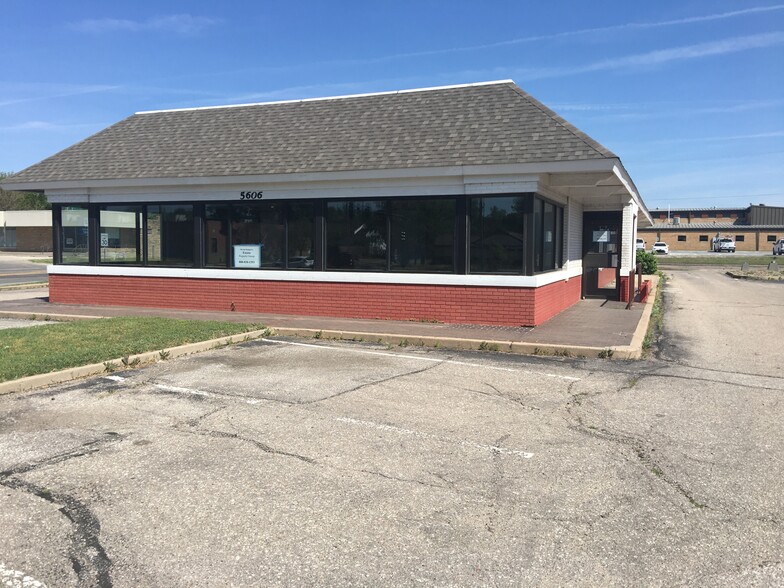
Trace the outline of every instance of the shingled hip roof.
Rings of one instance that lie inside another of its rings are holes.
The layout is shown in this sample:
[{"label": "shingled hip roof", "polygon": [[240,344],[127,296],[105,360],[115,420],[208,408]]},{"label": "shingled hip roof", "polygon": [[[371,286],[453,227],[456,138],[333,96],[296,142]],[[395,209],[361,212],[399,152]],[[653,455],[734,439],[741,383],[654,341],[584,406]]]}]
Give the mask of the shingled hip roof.
[{"label": "shingled hip roof", "polygon": [[457,166],[536,163],[618,158],[616,156],[509,81],[499,82],[339,98],[137,113],[6,180],[11,185],[74,181],[206,177],[357,171]]}]

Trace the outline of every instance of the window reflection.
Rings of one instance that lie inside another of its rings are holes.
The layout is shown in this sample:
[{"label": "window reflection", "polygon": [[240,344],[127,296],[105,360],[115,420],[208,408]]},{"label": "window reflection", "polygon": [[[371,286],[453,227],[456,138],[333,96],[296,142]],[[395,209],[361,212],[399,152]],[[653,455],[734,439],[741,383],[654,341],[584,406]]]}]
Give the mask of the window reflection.
[{"label": "window reflection", "polygon": [[526,197],[515,196],[513,197],[497,197],[475,198],[471,200],[470,209],[470,272],[475,273],[523,273],[525,244],[524,233],[524,217]]},{"label": "window reflection", "polygon": [[87,207],[70,206],[61,208],[61,233],[60,237],[61,255],[61,264],[89,264],[89,220]]},{"label": "window reflection", "polygon": [[327,209],[327,269],[345,269],[382,271],[387,269],[387,224],[386,207],[384,201],[377,200],[328,202]]},{"label": "window reflection", "polygon": [[101,263],[118,264],[140,264],[142,259],[142,249],[141,245],[142,233],[142,206],[105,206],[100,208],[99,247]]}]

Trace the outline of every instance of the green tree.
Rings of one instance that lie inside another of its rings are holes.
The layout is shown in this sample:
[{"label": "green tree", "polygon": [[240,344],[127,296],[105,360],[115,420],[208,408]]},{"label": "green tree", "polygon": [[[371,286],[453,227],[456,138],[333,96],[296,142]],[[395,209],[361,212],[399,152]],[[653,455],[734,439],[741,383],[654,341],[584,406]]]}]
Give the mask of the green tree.
[{"label": "green tree", "polygon": [[[14,191],[5,190],[0,186],[0,210],[49,210],[51,207],[43,193]],[[0,183],[12,174],[8,172],[0,172]]]}]

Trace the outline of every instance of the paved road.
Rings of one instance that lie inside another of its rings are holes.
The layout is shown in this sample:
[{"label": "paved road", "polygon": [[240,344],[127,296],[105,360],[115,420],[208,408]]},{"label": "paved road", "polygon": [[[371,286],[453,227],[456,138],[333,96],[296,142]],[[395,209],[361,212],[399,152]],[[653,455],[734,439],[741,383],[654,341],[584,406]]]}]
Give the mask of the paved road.
[{"label": "paved road", "polygon": [[[191,586],[195,585],[318,586],[632,585],[779,586],[784,584],[782,375],[762,351],[769,335],[780,332],[781,303],[769,313],[781,286],[732,281],[713,270],[675,273],[665,287],[667,328],[658,357],[646,362],[581,361],[397,348],[323,341],[270,340],[239,345],[145,368],[31,393],[0,397],[0,574],[18,573],[51,586]],[[732,332],[737,352],[715,353],[717,334]]]},{"label": "paved road", "polygon": [[6,255],[0,252],[0,286],[28,283],[46,282],[48,278],[45,264],[37,263],[33,263],[22,257]]}]

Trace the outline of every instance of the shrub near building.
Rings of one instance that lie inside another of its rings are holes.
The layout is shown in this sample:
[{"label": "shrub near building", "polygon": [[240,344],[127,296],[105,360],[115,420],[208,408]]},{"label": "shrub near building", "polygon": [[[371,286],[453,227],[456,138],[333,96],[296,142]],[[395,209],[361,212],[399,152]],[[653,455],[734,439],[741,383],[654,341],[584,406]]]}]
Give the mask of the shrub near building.
[{"label": "shrub near building", "polygon": [[658,270],[658,262],[656,256],[652,253],[641,250],[638,250],[636,255],[637,263],[642,264],[642,274],[649,275],[656,274]]}]

